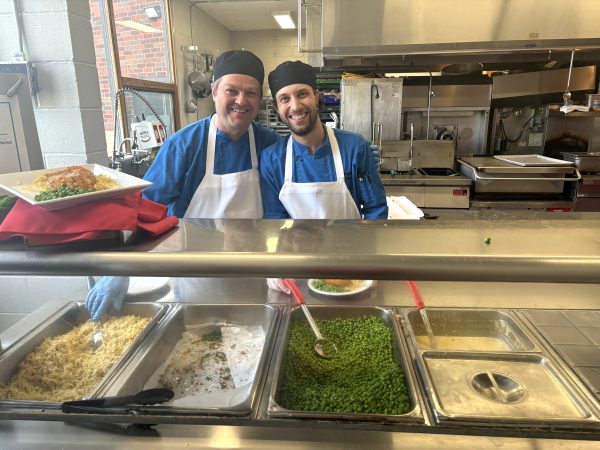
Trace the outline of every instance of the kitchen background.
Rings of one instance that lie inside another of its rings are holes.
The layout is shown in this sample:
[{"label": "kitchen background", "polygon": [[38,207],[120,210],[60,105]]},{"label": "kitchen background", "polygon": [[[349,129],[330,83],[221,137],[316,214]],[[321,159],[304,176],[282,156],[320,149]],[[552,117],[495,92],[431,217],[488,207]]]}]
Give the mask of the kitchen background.
[{"label": "kitchen background", "polygon": [[[578,181],[572,169],[557,167],[557,180],[545,181],[546,172],[524,176],[517,171],[509,177],[542,178],[543,184],[507,184],[506,180],[476,183],[487,171],[502,170],[468,158],[535,154],[561,158],[561,151],[594,152],[600,150],[600,111],[561,113],[555,109],[564,103],[563,94],[569,90],[575,103],[585,103],[587,94],[597,94],[600,38],[596,37],[600,3],[593,0],[549,0],[542,6],[533,0],[460,0],[454,3],[424,1],[302,0],[256,1],[188,0],[22,0],[0,3],[0,73],[24,67],[32,90],[34,126],[26,135],[37,135],[44,168],[84,163],[108,164],[115,150],[115,91],[124,85],[141,92],[167,126],[169,133],[211,113],[215,108],[209,94],[191,89],[189,75],[210,66],[211,60],[222,52],[240,47],[253,51],[264,61],[266,74],[284,60],[299,59],[321,68],[319,83],[323,95],[322,120],[359,132],[382,146],[381,175],[389,195],[405,195],[432,216],[445,212],[500,208],[538,210],[600,210],[600,170],[593,170]],[[81,299],[88,286],[83,278],[70,279],[5,277],[0,288],[0,331],[40,306],[20,299],[23,288],[42,303],[57,297]],[[117,134],[117,144],[132,130],[128,127],[150,113],[146,104],[128,92],[116,118],[126,120],[127,129]],[[282,30],[272,17],[275,11],[288,11],[297,26],[302,18],[302,51],[298,51],[298,29]],[[264,84],[265,103],[258,120],[277,128],[277,120],[268,103],[268,85]],[[138,163],[128,152],[123,162]],[[130,168],[143,170],[142,162]]]}]

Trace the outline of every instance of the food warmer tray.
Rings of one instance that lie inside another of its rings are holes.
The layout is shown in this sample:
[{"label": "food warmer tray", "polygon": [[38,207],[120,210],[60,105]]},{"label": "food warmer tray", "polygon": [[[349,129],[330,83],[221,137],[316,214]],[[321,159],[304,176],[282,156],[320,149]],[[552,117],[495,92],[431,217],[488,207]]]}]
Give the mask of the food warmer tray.
[{"label": "food warmer tray", "polygon": [[521,320],[517,313],[503,310],[435,308],[427,311],[436,341],[433,346],[428,338],[418,310],[400,308],[416,357],[417,365],[436,423],[451,426],[464,425],[490,426],[506,428],[512,427],[578,429],[598,425],[598,419],[593,413],[587,398],[576,385],[572,384],[564,367],[547,356],[535,336]]},{"label": "food warmer tray", "polygon": [[[502,310],[480,309],[428,308],[427,313],[436,341],[435,350],[442,351],[499,352],[529,352],[540,353],[541,349],[527,330],[520,326],[518,319],[510,311]],[[432,350],[432,347],[418,309],[401,308],[400,312],[409,331],[409,338],[414,348],[420,351]]]},{"label": "food warmer tray", "polygon": [[[43,321],[28,334],[15,343],[0,356],[0,382],[7,383],[16,372],[20,361],[24,358],[47,338],[57,336],[65,333],[89,320],[89,316],[82,302],[70,302]],[[120,315],[135,315],[152,318],[152,320],[96,386],[85,398],[92,398],[97,397],[105,384],[109,381],[131,355],[135,353],[137,347],[144,338],[160,321],[170,308],[168,304],[146,303],[127,303],[123,307]],[[0,410],[14,408],[58,408],[61,403],[42,401],[14,400],[0,400]]]},{"label": "food warmer tray", "polygon": [[393,355],[395,360],[400,366],[405,376],[405,382],[412,410],[402,415],[324,412],[291,410],[283,407],[278,402],[281,390],[285,365],[287,361],[287,350],[293,323],[306,320],[300,307],[290,308],[282,321],[281,329],[279,334],[280,343],[271,382],[270,394],[268,401],[267,415],[269,419],[313,419],[321,421],[333,420],[348,423],[367,423],[380,422],[400,424],[425,424],[424,414],[420,401],[418,386],[409,355],[408,348],[393,309],[378,307],[346,306],[342,307],[334,307],[318,305],[310,306],[310,310],[315,320],[322,320],[355,318],[367,316],[375,316],[384,320],[389,327],[392,334]]},{"label": "food warmer tray", "polygon": [[[165,364],[185,331],[192,330],[199,335],[225,329],[232,330],[261,328],[264,333],[264,339],[253,380],[249,383],[234,389],[221,390],[211,387],[209,395],[201,393],[198,397],[177,395],[174,400],[180,399],[178,403],[171,402],[161,405],[143,407],[148,414],[178,416],[188,415],[248,416],[255,410],[259,401],[268,362],[279,322],[280,309],[272,305],[231,304],[223,305],[197,304],[187,305],[174,305],[172,310],[159,326],[152,330],[138,346],[137,352],[123,364],[112,380],[104,385],[101,391],[102,396],[114,396],[131,395],[148,388],[163,387],[157,383],[158,374],[164,372]],[[238,338],[235,344],[226,348],[223,344],[223,359],[235,381],[235,364],[239,366],[244,364],[244,360],[239,359],[240,355],[256,351],[256,347],[243,344],[248,340],[253,338],[244,331],[244,338]],[[220,376],[212,368],[201,376],[212,377]],[[186,389],[191,395],[198,394],[195,388]]]}]

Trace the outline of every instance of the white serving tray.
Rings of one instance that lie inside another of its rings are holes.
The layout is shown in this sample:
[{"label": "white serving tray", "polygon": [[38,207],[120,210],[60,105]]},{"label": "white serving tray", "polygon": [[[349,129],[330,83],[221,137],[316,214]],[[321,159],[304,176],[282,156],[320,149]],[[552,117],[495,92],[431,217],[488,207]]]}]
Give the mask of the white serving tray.
[{"label": "white serving tray", "polygon": [[0,188],[17,196],[30,204],[41,207],[47,210],[57,210],[85,203],[99,200],[123,197],[131,193],[139,191],[153,184],[152,183],[118,171],[96,164],[80,164],[79,167],[83,167],[91,171],[95,175],[105,175],[111,178],[116,182],[118,186],[107,190],[92,192],[61,198],[44,201],[35,201],[35,196],[39,193],[30,188],[32,181],[42,174],[49,172],[54,172],[62,168],[57,168],[4,174],[0,174]]},{"label": "white serving tray", "polygon": [[548,157],[535,154],[528,154],[526,155],[505,155],[507,156],[494,155],[494,158],[508,163],[517,165],[525,167],[540,166],[571,166],[574,164],[570,161],[566,161]]}]

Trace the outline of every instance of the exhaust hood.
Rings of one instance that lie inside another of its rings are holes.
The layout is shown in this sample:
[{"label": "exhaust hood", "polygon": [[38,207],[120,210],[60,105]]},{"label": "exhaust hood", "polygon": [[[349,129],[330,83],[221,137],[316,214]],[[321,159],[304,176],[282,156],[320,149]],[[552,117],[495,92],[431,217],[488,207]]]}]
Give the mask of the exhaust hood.
[{"label": "exhaust hood", "polygon": [[512,61],[518,64],[533,61],[546,63],[575,48],[578,53],[588,54],[587,58],[577,57],[580,61],[594,59],[600,54],[600,39],[597,32],[600,2],[596,0],[543,0],[456,0],[451,2],[443,0],[322,0],[322,47],[325,66],[362,66],[395,67],[412,64],[440,64],[474,61],[493,64]]}]

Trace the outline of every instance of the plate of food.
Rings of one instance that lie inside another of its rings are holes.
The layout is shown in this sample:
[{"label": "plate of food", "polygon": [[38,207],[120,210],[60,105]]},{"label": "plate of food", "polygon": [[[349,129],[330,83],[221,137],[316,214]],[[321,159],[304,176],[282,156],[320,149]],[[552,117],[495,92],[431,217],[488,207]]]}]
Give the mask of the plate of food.
[{"label": "plate of food", "polygon": [[15,195],[33,205],[39,206],[47,210],[56,210],[98,200],[122,197],[150,186],[152,183],[124,173],[96,164],[83,164],[60,168],[2,174],[0,174],[0,188]]},{"label": "plate of food", "polygon": [[370,288],[374,284],[373,280],[354,280],[332,279],[308,279],[308,286],[310,290],[316,293],[329,296],[346,296],[358,294]]}]

